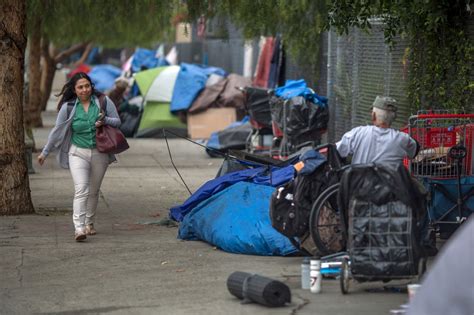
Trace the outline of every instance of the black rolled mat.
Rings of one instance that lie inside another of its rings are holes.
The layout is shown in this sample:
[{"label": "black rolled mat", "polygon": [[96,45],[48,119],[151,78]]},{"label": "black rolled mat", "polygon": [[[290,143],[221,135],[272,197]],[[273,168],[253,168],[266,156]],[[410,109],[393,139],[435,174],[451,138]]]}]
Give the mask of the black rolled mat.
[{"label": "black rolled mat", "polygon": [[291,303],[291,292],[288,286],[279,281],[265,277],[244,272],[236,271],[231,274],[227,280],[227,287],[230,293],[240,299],[252,301],[266,306],[270,306],[274,307],[279,306],[283,306],[287,303]]}]

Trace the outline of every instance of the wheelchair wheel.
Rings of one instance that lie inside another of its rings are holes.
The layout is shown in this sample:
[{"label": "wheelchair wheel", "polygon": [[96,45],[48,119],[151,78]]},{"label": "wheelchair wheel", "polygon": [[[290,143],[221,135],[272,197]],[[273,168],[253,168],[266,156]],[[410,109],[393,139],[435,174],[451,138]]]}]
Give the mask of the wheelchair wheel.
[{"label": "wheelchair wheel", "polygon": [[309,226],[312,239],[322,255],[327,255],[343,251],[345,247],[345,242],[341,227],[341,220],[339,212],[337,209],[337,195],[339,188],[339,184],[335,184],[323,191],[314,203],[311,212]]},{"label": "wheelchair wheel", "polygon": [[417,272],[417,282],[420,283],[426,271],[427,260],[425,257],[421,257],[418,261]]},{"label": "wheelchair wheel", "polygon": [[349,264],[347,259],[343,259],[341,266],[339,279],[340,281],[340,287],[342,294],[348,294],[349,290],[350,282],[350,275]]}]

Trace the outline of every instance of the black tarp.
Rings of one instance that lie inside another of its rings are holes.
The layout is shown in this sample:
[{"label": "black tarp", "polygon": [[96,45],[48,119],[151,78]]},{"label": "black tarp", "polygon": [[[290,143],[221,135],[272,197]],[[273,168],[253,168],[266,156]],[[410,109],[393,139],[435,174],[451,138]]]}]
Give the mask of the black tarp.
[{"label": "black tarp", "polygon": [[246,99],[246,108],[250,117],[254,120],[263,125],[264,127],[271,128],[272,124],[272,118],[271,114],[269,101],[271,96],[268,94],[268,90],[259,88],[245,87]]},{"label": "black tarp", "polygon": [[420,230],[418,224],[425,211],[425,196],[421,188],[411,178],[407,170],[401,164],[397,167],[386,165],[371,165],[356,165],[349,168],[342,175],[338,198],[339,209],[344,216],[348,242],[347,249],[351,257],[351,270],[354,278],[369,280],[384,279],[415,275],[420,254]]},{"label": "black tarp", "polygon": [[272,95],[270,100],[270,104],[272,119],[276,122],[278,126],[287,137],[288,142],[292,146],[296,146],[304,142],[319,140],[322,133],[326,131],[329,119],[329,115],[328,106],[324,105],[316,104],[308,100],[301,96],[297,96],[287,100]]},{"label": "black tarp", "polygon": [[[226,152],[231,149],[238,150],[242,150],[246,148],[247,139],[252,132],[252,128],[249,122],[241,124],[237,124],[236,126],[229,127],[225,129],[212,134],[207,144],[208,147],[222,152]],[[211,150],[207,149],[207,153],[211,156],[220,156]]]}]

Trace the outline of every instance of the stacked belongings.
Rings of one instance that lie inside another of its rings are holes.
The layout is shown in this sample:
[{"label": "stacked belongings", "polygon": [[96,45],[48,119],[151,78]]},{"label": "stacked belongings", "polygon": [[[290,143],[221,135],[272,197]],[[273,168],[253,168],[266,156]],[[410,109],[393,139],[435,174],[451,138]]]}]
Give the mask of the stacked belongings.
[{"label": "stacked belongings", "polygon": [[274,95],[270,100],[272,119],[275,123],[276,127],[280,132],[274,132],[275,135],[282,133],[282,137],[279,148],[279,153],[280,157],[284,158],[305,146],[314,146],[320,144],[322,134],[326,132],[327,126],[329,119],[329,112],[327,102],[327,98],[319,96],[308,88],[305,80],[288,80],[285,85],[275,90]]},{"label": "stacked belongings", "polygon": [[[300,162],[294,165],[298,172],[294,180],[278,188],[272,195],[270,205],[270,216],[273,227],[278,231],[290,239],[291,242],[305,254],[318,255],[322,255],[314,243],[310,234],[310,217],[313,205],[321,192],[338,181],[336,173],[344,163],[337,152],[335,145],[331,144],[325,144],[314,149],[310,149],[300,155]],[[332,243],[334,246],[333,252],[340,251],[343,247],[343,240],[337,239]],[[325,235],[321,237],[333,238],[333,235]],[[332,218],[322,218],[329,221]]]}]

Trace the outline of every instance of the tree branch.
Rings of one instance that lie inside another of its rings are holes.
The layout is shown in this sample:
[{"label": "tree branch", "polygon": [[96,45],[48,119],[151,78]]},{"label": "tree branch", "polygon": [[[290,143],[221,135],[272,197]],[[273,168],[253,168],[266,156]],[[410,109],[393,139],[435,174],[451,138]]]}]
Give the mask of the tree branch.
[{"label": "tree branch", "polygon": [[62,51],[54,57],[54,59],[55,63],[59,63],[61,62],[68,57],[86,47],[89,43],[90,42],[82,42],[84,43],[77,44],[70,47],[66,50]]},{"label": "tree branch", "polygon": [[72,68],[75,68],[81,64],[84,63],[91,51],[93,47],[93,46],[92,42],[89,42],[86,47],[86,48],[83,53],[79,60],[76,61],[72,66]]}]

